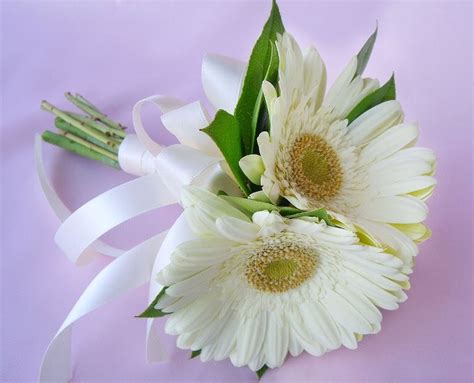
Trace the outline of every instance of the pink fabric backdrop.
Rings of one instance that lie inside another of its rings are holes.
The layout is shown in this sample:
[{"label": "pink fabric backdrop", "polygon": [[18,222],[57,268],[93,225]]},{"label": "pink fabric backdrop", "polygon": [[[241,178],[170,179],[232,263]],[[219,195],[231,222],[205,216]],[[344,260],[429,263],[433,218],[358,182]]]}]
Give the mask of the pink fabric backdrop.
[{"label": "pink fabric backdrop", "polygon": [[[58,223],[41,192],[33,166],[33,134],[52,127],[53,117],[38,109],[43,98],[65,108],[63,91],[77,91],[89,97],[115,118],[131,126],[131,108],[136,100],[155,93],[172,95],[191,101],[204,98],[200,80],[200,65],[204,52],[216,52],[246,59],[268,13],[270,2],[127,2],[26,2],[2,1],[2,36],[1,123],[2,143],[2,248],[1,375],[3,382],[35,381],[43,352],[77,298],[96,273],[111,261],[105,257],[78,269],[61,254],[53,239]],[[385,312],[382,333],[364,338],[357,352],[341,349],[318,358],[307,355],[289,359],[281,370],[267,372],[264,382],[325,381],[384,382],[472,381],[472,292],[472,2],[296,2],[282,1],[280,5],[286,28],[304,45],[313,42],[325,59],[331,81],[379,22],[379,37],[366,73],[383,81],[395,70],[398,92],[408,120],[420,122],[421,144],[437,151],[439,185],[429,204],[431,211],[428,222],[433,231],[433,238],[421,246],[408,300],[397,312]],[[168,363],[146,365],[144,349],[145,322],[132,317],[145,307],[147,291],[145,286],[85,318],[75,328],[73,347],[74,381],[255,382],[254,374],[245,368],[233,368],[228,361],[204,364],[197,360],[188,361],[188,353],[174,348],[174,337],[164,336],[172,357]],[[51,178],[68,205],[76,209],[88,199],[132,177],[49,147],[46,154]],[[114,244],[128,247],[166,227],[178,216],[179,208],[169,208],[143,216],[106,236]],[[174,138],[159,131],[160,123],[151,109],[146,122],[156,127],[156,137],[169,144]]]}]

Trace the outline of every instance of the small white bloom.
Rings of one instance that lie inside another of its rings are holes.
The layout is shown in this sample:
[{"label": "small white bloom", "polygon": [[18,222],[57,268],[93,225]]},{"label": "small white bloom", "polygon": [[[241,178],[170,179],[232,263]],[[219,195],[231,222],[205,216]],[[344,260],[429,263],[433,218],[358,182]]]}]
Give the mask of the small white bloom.
[{"label": "small white bloom", "polygon": [[[304,351],[318,356],[342,346],[356,348],[359,335],[379,332],[382,318],[379,308],[394,309],[407,297],[402,290],[408,278],[401,270],[402,262],[396,257],[386,253],[380,248],[363,245],[352,231],[328,226],[311,220],[285,219],[276,213],[262,212],[254,214],[251,220],[232,207],[222,208],[222,199],[205,191],[187,188],[184,193],[186,211],[191,211],[189,224],[199,238],[181,244],[171,256],[171,263],[159,273],[159,281],[167,287],[165,295],[156,306],[169,314],[165,329],[168,334],[178,335],[177,346],[184,349],[201,350],[200,356],[203,361],[229,359],[236,366],[248,365],[254,371],[265,365],[274,368],[282,365],[288,353],[295,356]],[[208,216],[209,222],[207,234],[203,237],[200,220],[195,217]],[[197,195],[202,199],[202,203],[193,203]],[[264,229],[274,226],[275,230]]]},{"label": "small white bloom", "polygon": [[418,129],[415,125],[403,122],[403,115],[400,105],[396,100],[384,102],[370,109],[348,125],[346,116],[361,100],[379,87],[378,80],[366,79],[356,74],[357,58],[352,59],[325,96],[326,74],[324,64],[316,50],[312,47],[304,56],[293,38],[286,33],[278,37],[277,46],[280,60],[278,93],[270,83],[264,83],[263,89],[269,112],[271,131],[261,133],[257,140],[265,168],[261,181],[263,190],[274,203],[281,196],[298,208],[306,210],[324,208],[334,215],[338,215],[373,234],[385,245],[393,248],[405,261],[406,271],[411,270],[412,258],[418,252],[412,238],[418,241],[430,234],[422,223],[425,219],[428,211],[424,201],[431,193],[436,183],[434,178],[435,158],[431,149],[413,147],[418,137]]}]

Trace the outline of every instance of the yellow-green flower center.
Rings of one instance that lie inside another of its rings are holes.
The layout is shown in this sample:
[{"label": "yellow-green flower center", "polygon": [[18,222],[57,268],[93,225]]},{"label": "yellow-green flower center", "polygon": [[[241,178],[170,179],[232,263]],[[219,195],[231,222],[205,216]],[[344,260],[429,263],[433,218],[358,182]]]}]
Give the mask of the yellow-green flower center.
[{"label": "yellow-green flower center", "polygon": [[250,257],[246,265],[246,270],[245,274],[248,282],[255,288],[261,291],[276,293],[283,292],[297,287],[312,276],[317,266],[317,255],[313,250],[288,241],[282,241],[282,242],[266,244]]},{"label": "yellow-green flower center", "polygon": [[338,156],[334,149],[321,137],[308,134],[304,134],[295,140],[290,150],[290,181],[300,193],[314,200],[325,200],[336,195],[342,184],[342,170]]}]

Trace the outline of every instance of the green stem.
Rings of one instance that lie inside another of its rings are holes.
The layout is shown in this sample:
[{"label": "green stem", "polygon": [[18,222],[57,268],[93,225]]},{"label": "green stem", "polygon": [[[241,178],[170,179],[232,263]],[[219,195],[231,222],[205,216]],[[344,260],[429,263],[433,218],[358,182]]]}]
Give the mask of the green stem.
[{"label": "green stem", "polygon": [[74,141],[68,138],[63,135],[59,135],[50,131],[45,131],[42,135],[42,139],[47,142],[87,158],[98,161],[115,168],[120,169],[118,161],[100,153],[91,148],[90,143],[89,144],[90,147],[87,147],[80,143]]},{"label": "green stem", "polygon": [[90,142],[72,134],[73,133],[63,133],[64,136],[72,141],[82,145],[87,148],[91,150],[93,150],[113,160],[118,161],[118,157],[117,155],[106,150]]},{"label": "green stem", "polygon": [[89,135],[85,133],[81,130],[72,125],[58,117],[56,117],[55,121],[55,125],[59,130],[70,133],[74,135],[90,142],[104,149],[113,153],[118,153],[118,148],[109,146]]},{"label": "green stem", "polygon": [[66,98],[80,109],[91,116],[99,120],[108,126],[117,130],[122,131],[125,129],[122,125],[110,119],[89,102],[87,100],[85,102],[80,100],[85,100],[81,95],[80,97],[74,96],[69,92],[64,94]]},{"label": "green stem", "polygon": [[118,144],[108,136],[103,133],[92,128],[70,116],[69,114],[57,108],[51,104],[46,101],[42,101],[41,106],[44,110],[48,111],[59,117],[90,136],[91,136],[109,146],[114,148],[118,147]]},{"label": "green stem", "polygon": [[[101,113],[99,109],[91,102],[81,95],[77,93],[76,93],[75,97],[82,103],[97,111],[97,112]],[[69,91],[68,93],[70,93]]]},{"label": "green stem", "polygon": [[73,118],[85,124],[90,127],[99,131],[103,133],[107,136],[114,138],[120,142],[126,135],[125,131],[115,129],[101,123],[91,118],[91,117],[72,112],[65,112]]}]

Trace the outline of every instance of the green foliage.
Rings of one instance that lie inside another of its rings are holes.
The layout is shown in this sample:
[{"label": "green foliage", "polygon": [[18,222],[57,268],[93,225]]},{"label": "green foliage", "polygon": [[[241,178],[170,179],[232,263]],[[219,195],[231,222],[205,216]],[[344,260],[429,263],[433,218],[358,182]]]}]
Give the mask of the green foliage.
[{"label": "green foliage", "polygon": [[357,67],[356,72],[354,76],[355,77],[358,75],[362,75],[363,71],[364,71],[369,60],[376,40],[378,28],[377,26],[375,30],[373,33],[368,39],[357,55]]},{"label": "green foliage", "polygon": [[243,153],[241,141],[241,132],[239,128],[239,124],[235,117],[223,110],[219,110],[216,115],[215,118],[208,127],[204,128],[203,131],[211,137],[217,145],[228,164],[238,183],[243,192],[247,195],[249,194],[249,188],[246,181],[246,178],[239,165],[239,160],[243,157]]},{"label": "green foliage", "polygon": [[320,219],[325,221],[329,226],[335,226],[333,221],[324,208],[319,209],[310,211],[299,211],[301,212],[295,214],[287,215],[287,218],[292,218],[311,217],[316,217]]},{"label": "green foliage", "polygon": [[271,13],[251,53],[240,97],[236,107],[234,116],[222,110],[218,111],[214,120],[207,128],[203,129],[215,142],[228,164],[238,184],[246,196],[250,193],[250,188],[246,178],[239,166],[238,161],[246,155],[254,152],[256,133],[261,126],[266,124],[266,119],[262,117],[264,109],[263,102],[262,84],[264,80],[276,83],[278,75],[278,56],[275,44],[277,33],[283,33],[284,29],[277,3],[273,1]]},{"label": "green foliage", "polygon": [[252,199],[221,195],[220,197],[250,217],[256,212],[265,210],[272,211],[278,211],[279,209],[278,207],[270,203],[253,200]]},{"label": "green foliage", "polygon": [[257,371],[256,370],[256,374],[259,381],[261,378],[264,374],[269,368],[267,365],[265,365]]},{"label": "green foliage", "polygon": [[165,294],[167,287],[164,287],[150,304],[146,310],[136,317],[141,318],[152,318],[161,317],[169,314],[155,308],[155,307],[158,302]]},{"label": "green foliage", "polygon": [[269,17],[252,51],[249,61],[245,78],[243,84],[241,95],[235,110],[235,116],[240,126],[241,133],[243,144],[244,154],[253,154],[258,118],[262,104],[262,84],[265,79],[272,82],[276,82],[278,71],[278,56],[274,44],[277,37],[277,32],[281,34],[285,31],[278,6],[274,0],[273,2],[271,12]]},{"label": "green foliage", "polygon": [[365,112],[374,107],[386,101],[392,100],[396,99],[396,90],[395,83],[394,74],[392,74],[391,78],[381,87],[373,92],[360,101],[347,116],[348,122],[349,124]]}]

